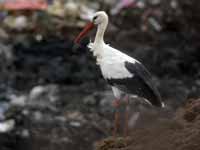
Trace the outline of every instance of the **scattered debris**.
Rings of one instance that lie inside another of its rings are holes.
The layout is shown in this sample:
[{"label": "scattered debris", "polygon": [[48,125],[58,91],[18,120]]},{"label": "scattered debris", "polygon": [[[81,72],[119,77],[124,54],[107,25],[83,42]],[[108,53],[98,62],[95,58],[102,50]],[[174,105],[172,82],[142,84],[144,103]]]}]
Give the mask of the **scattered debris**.
[{"label": "scattered debris", "polygon": [[14,129],[15,123],[15,121],[13,120],[4,120],[6,121],[0,122],[0,133],[4,133],[9,132]]},{"label": "scattered debris", "polygon": [[131,141],[130,137],[125,138],[121,137],[110,137],[106,139],[96,143],[96,150],[103,150],[118,149],[124,149],[129,146],[130,146],[131,142]]},{"label": "scattered debris", "polygon": [[186,110],[184,115],[184,119],[188,121],[189,122],[195,121],[195,119],[199,116],[200,112],[200,99],[196,99],[198,100],[189,100],[186,106]]},{"label": "scattered debris", "polygon": [[10,104],[16,106],[21,106],[22,107],[26,105],[28,99],[27,96],[23,95],[19,96],[12,94],[14,95],[10,95],[8,96],[11,101]]},{"label": "scattered debris", "polygon": [[113,15],[117,15],[119,12],[120,14],[120,12],[122,9],[131,7],[134,8],[132,7],[137,7],[137,0],[120,0],[119,3],[117,3],[115,7],[111,9],[111,14]]}]

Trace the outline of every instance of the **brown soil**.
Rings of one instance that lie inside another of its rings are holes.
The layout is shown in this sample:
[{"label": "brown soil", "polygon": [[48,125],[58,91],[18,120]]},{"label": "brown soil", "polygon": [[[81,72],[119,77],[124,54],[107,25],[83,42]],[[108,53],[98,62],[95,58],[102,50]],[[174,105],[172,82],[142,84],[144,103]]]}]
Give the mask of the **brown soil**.
[{"label": "brown soil", "polygon": [[195,100],[191,100],[182,108],[177,111],[174,119],[162,119],[158,120],[153,124],[149,126],[141,128],[134,129],[130,137],[126,138],[114,138],[110,137],[101,141],[96,144],[96,150],[200,150],[200,99]]}]

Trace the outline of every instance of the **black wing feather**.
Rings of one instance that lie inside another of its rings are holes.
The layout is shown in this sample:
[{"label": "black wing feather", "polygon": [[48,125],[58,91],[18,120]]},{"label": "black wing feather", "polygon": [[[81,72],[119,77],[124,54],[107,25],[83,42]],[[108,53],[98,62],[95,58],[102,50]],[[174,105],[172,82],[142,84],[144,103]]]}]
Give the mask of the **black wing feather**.
[{"label": "black wing feather", "polygon": [[114,86],[115,86],[124,92],[128,93],[129,94],[134,94],[147,99],[153,105],[160,107],[162,107],[162,104],[161,97],[156,87],[155,87],[150,74],[148,70],[141,64],[139,62],[133,63],[125,61],[125,67],[126,67],[128,71],[134,75],[132,78],[114,79],[107,79],[108,83]]}]

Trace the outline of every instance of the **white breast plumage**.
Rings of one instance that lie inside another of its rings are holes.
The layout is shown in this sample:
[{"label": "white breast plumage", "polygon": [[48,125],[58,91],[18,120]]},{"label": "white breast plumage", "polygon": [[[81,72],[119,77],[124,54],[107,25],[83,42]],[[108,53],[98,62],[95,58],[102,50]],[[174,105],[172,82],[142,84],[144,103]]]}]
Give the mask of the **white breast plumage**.
[{"label": "white breast plumage", "polygon": [[[97,61],[100,66],[101,71],[104,78],[111,79],[115,79],[130,78],[134,76],[134,75],[127,70],[124,65],[124,62],[127,61],[134,63],[137,61],[127,55],[122,53],[119,51],[105,44],[104,45],[100,51],[101,51],[101,55],[97,55]],[[95,56],[98,51],[99,50],[95,50],[97,49],[91,51],[96,52],[95,54]],[[93,49],[91,46],[94,46],[90,44],[89,47]]]}]

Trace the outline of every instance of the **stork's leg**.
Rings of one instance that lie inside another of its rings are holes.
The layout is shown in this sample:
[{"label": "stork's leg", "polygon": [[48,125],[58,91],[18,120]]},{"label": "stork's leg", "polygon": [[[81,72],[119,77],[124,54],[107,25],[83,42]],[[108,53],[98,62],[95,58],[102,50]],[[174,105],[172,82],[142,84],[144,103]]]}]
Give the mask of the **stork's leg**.
[{"label": "stork's leg", "polygon": [[113,136],[116,137],[118,131],[120,126],[120,114],[119,109],[120,105],[120,101],[121,100],[117,99],[113,102],[113,105],[115,108],[114,123]]},{"label": "stork's leg", "polygon": [[126,107],[125,110],[125,117],[124,115],[125,120],[124,131],[123,130],[125,138],[127,135],[128,137],[128,128],[129,114],[129,96],[125,96],[125,99],[124,97]]}]

